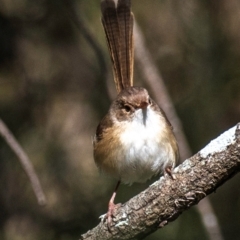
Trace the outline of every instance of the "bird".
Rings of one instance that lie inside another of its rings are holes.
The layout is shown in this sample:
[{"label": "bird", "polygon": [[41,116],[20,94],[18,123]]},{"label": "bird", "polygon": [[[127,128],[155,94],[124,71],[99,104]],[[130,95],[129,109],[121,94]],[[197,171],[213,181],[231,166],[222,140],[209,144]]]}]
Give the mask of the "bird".
[{"label": "bird", "polygon": [[131,0],[118,0],[116,4],[114,0],[101,0],[102,23],[105,33],[112,64],[115,85],[118,94],[116,98],[112,103],[107,113],[100,122],[97,128],[93,141],[93,156],[96,164],[100,171],[117,179],[117,184],[108,204],[108,210],[106,218],[109,228],[111,227],[114,209],[117,207],[114,202],[118,188],[120,183],[131,184],[137,182],[144,182],[156,175],[162,174],[166,174],[174,179],[172,172],[177,163],[179,156],[178,144],[174,135],[172,127],[164,112],[149,95],[148,91],[144,87],[133,86],[133,71],[134,61],[133,32],[134,16],[131,10]]}]

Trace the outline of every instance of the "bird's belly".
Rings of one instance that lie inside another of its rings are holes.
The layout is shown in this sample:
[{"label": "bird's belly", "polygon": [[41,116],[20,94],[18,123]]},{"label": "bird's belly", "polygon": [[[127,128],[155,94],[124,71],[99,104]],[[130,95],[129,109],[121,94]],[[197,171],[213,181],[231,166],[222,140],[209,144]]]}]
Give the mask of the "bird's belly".
[{"label": "bird's belly", "polygon": [[175,162],[174,160],[175,154],[174,156],[173,150],[168,140],[163,133],[161,129],[154,127],[148,127],[140,125],[141,126],[132,126],[121,134],[121,149],[119,152],[118,159],[116,159],[116,163],[119,175],[122,181],[126,183],[139,182],[144,182],[148,179],[157,174],[163,171],[164,168],[168,165],[172,166],[171,162]]},{"label": "bird's belly", "polygon": [[166,167],[175,167],[176,160],[176,156],[172,139],[173,136],[166,124],[159,115],[154,114],[149,109],[146,120],[144,122],[141,113],[139,118],[135,118],[135,121],[115,122],[114,127],[110,128],[104,133],[104,137],[99,141],[95,143],[95,153],[94,155],[95,161],[101,171],[106,173],[126,183],[140,182],[144,182],[148,179],[157,174],[163,172]]}]

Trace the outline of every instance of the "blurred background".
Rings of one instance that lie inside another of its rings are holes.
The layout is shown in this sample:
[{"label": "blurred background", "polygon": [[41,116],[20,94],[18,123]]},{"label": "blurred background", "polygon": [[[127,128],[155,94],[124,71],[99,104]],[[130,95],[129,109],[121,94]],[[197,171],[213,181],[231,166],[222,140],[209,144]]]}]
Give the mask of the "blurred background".
[{"label": "blurred background", "polygon": [[[48,201],[45,207],[39,206],[35,197],[29,181],[17,158],[1,137],[0,144],[0,240],[78,240],[80,235],[100,222],[99,216],[106,212],[109,199],[117,180],[100,175],[94,163],[92,153],[92,140],[97,124],[107,111],[110,103],[110,95],[116,95],[112,79],[111,65],[104,35],[100,20],[100,0],[23,0],[19,1],[7,0],[0,0],[0,116],[14,134],[31,159],[39,177]],[[161,73],[180,119],[192,150],[194,154],[221,133],[239,122],[240,114],[240,1],[236,0],[144,0],[140,1],[132,0],[132,8],[136,19],[144,35],[146,45],[158,69]],[[240,176],[237,175],[209,197],[219,222],[223,239],[232,240],[240,239],[240,190],[239,186]],[[196,207],[184,213],[175,221],[147,238],[151,240],[162,239],[168,240],[209,239]],[[151,182],[145,184],[121,185],[115,202],[123,203],[147,187]],[[138,62],[135,62],[135,85],[144,86],[148,84],[139,71]]]}]

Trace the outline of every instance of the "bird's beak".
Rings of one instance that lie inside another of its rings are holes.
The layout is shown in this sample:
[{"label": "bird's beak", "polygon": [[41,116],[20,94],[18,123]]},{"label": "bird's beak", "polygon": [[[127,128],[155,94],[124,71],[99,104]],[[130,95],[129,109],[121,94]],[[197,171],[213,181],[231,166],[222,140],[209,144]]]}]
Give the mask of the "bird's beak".
[{"label": "bird's beak", "polygon": [[146,109],[149,104],[148,103],[148,102],[143,101],[142,103],[141,101],[140,108],[142,109]]},{"label": "bird's beak", "polygon": [[140,107],[142,109],[143,119],[143,124],[146,125],[147,113],[147,108],[149,104],[147,103],[149,102],[141,102]]}]

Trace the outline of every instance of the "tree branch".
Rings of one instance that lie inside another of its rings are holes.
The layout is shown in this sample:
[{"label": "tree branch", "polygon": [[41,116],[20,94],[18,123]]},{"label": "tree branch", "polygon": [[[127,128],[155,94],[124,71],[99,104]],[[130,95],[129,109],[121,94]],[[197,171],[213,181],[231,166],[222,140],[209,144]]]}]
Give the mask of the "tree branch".
[{"label": "tree branch", "polygon": [[126,203],[121,206],[115,211],[113,221],[112,231],[109,233],[106,222],[102,221],[98,226],[81,236],[81,240],[88,240],[133,239],[142,239],[156,230],[165,226],[170,222],[175,220],[181,213],[197,203],[206,196],[215,191],[220,186],[240,171],[240,122],[236,126],[230,129],[211,142],[202,150],[190,158],[186,160],[174,170],[175,180],[173,180],[167,176],[161,178],[147,189],[131,199]]},{"label": "tree branch", "polygon": [[22,148],[13,135],[1,119],[0,120],[0,133],[10,147],[19,159],[21,164],[27,175],[28,176],[34,192],[40,205],[45,205],[46,203],[46,198],[44,193],[43,192],[40,182],[32,164],[27,155]]}]

